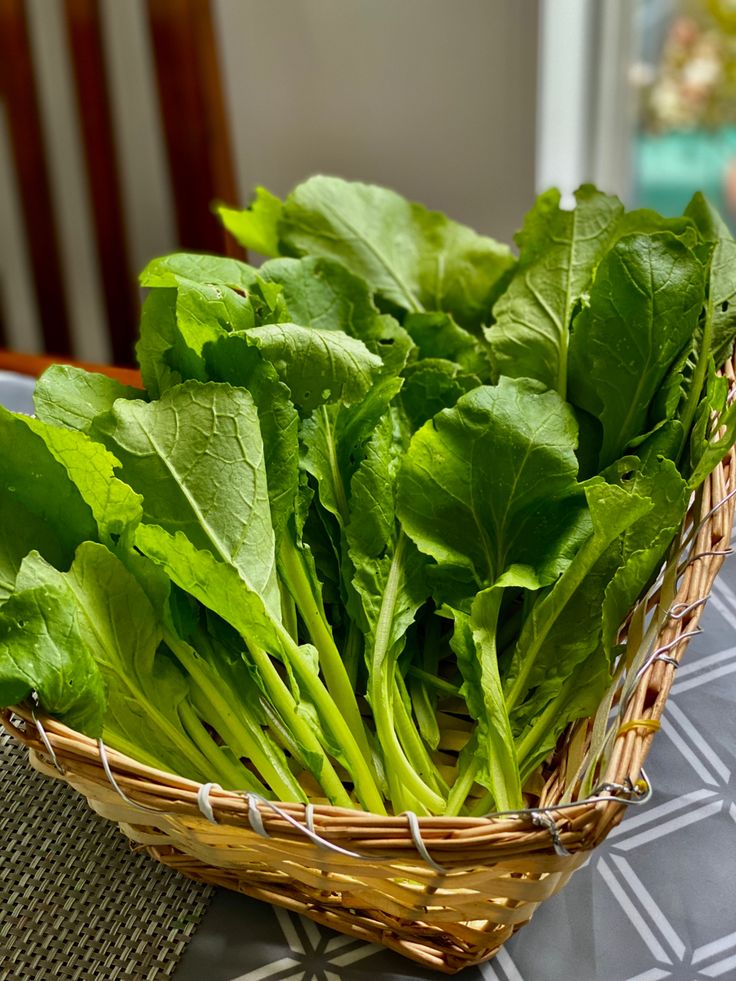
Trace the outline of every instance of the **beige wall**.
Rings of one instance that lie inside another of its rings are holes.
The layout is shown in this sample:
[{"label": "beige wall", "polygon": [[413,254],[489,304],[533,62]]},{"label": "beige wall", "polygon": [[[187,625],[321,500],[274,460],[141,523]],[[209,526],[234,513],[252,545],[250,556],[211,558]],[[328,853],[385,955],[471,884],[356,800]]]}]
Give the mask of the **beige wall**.
[{"label": "beige wall", "polygon": [[509,239],[531,202],[534,188],[538,7],[536,0],[216,0],[217,23],[224,63],[240,185],[244,200],[256,182],[282,194],[301,178],[319,172],[382,183],[498,237]]}]

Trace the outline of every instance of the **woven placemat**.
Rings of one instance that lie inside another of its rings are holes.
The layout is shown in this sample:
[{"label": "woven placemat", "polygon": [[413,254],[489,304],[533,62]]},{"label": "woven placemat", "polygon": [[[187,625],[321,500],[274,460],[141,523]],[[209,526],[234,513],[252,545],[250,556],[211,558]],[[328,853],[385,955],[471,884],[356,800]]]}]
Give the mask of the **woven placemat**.
[{"label": "woven placemat", "polygon": [[98,981],[153,981],[170,976],[209,904],[213,889],[190,881],[141,854],[134,853],[115,825],[93,814],[82,797],[61,782],[44,777],[29,766],[26,751],[1,732],[0,745],[0,981],[91,979]]}]

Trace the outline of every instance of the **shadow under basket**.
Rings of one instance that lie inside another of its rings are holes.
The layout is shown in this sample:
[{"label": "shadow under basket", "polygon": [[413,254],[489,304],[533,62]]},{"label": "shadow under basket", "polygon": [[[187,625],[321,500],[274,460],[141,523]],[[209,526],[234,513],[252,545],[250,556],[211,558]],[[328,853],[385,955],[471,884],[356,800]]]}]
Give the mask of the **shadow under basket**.
[{"label": "shadow under basket", "polygon": [[[733,450],[697,492],[662,575],[631,613],[622,631],[628,637],[626,665],[620,665],[615,695],[602,704],[596,717],[570,726],[543,770],[538,793],[526,811],[484,818],[385,816],[321,805],[274,804],[256,796],[222,790],[151,769],[24,706],[2,713],[3,726],[29,748],[32,765],[43,772],[64,780],[85,796],[95,812],[119,824],[124,834],[154,858],[188,876],[290,909],[338,931],[389,947],[427,967],[451,974],[491,958],[511,935],[529,920],[539,903],[557,893],[621,819],[628,805],[648,798],[651,788],[642,768],[687,640],[697,631],[705,600],[728,551],[736,499],[736,469]],[[587,764],[591,789],[581,801],[581,774]]]}]

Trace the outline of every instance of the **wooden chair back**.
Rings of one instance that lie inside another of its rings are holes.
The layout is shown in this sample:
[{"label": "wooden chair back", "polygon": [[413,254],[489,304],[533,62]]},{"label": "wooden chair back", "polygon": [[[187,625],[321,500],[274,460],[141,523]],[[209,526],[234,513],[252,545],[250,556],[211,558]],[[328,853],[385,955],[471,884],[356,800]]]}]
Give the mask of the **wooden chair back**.
[{"label": "wooden chair back", "polygon": [[[210,0],[146,0],[146,24],[154,68],[159,114],[179,248],[237,254],[237,250],[210,211],[213,200],[237,202],[235,179]],[[88,199],[111,357],[116,364],[131,364],[139,309],[139,297],[129,248],[103,35],[101,0],[60,0],[78,118],[85,187]],[[76,349],[59,232],[58,203],[54,198],[50,159],[46,151],[33,43],[29,25],[29,0],[0,0],[0,100],[4,106],[11,160],[17,186],[29,266],[44,350],[57,355],[85,354]]]}]

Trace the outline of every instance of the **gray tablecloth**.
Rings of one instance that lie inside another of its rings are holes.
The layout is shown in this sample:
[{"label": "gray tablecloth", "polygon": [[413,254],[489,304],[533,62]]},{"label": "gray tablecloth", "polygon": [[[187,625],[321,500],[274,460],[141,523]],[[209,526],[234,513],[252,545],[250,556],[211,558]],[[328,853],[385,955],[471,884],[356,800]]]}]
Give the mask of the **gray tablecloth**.
[{"label": "gray tablecloth", "polygon": [[[646,767],[655,789],[651,803],[628,814],[624,821],[557,897],[545,904],[491,963],[463,972],[463,981],[700,981],[736,978],[736,640],[736,561],[730,559],[719,578],[702,622],[704,633],[690,644]],[[176,971],[176,981],[393,981],[439,977],[385,950],[324,930],[299,916],[220,890]],[[28,383],[17,383],[0,372],[0,401],[28,412]]]}]

